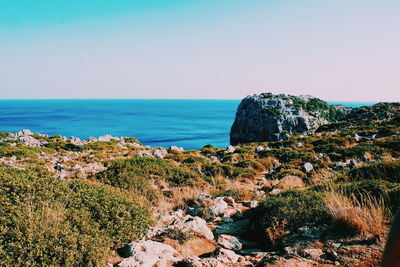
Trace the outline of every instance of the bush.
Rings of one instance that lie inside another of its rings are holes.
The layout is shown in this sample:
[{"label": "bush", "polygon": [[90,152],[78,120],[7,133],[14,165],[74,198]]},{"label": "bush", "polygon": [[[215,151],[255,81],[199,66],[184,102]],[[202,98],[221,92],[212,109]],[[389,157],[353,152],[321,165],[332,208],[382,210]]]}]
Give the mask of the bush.
[{"label": "bush", "polygon": [[151,158],[139,157],[135,157],[125,160],[120,160],[112,161],[107,170],[97,174],[96,178],[107,184],[129,190],[132,190],[138,193],[146,196],[149,200],[154,201],[157,197],[155,191],[150,187],[149,178],[154,177],[163,177],[170,185],[190,185],[201,179],[200,175],[193,171],[171,164],[164,160]]},{"label": "bush", "polygon": [[69,183],[52,177],[48,174],[39,174],[32,171],[18,170],[7,167],[0,167],[0,232],[0,266],[97,266],[104,265],[111,247],[122,245],[139,238],[151,223],[149,207],[142,207],[125,192],[108,186],[89,182],[74,181]]},{"label": "bush", "polygon": [[376,179],[384,180],[397,183],[400,183],[400,161],[398,160],[396,161],[388,161],[380,163],[375,163],[360,167],[354,169],[349,172],[349,179],[352,181],[373,180]]},{"label": "bush", "polygon": [[[255,225],[257,229],[256,233],[258,237],[265,237],[261,241],[270,246],[279,243],[277,240],[271,240],[269,236],[272,228],[279,228],[277,225],[285,224],[284,230],[290,231],[295,231],[300,227],[309,224],[323,225],[331,222],[331,217],[323,200],[323,193],[313,191],[289,190],[274,196],[269,196],[264,199],[256,210],[255,213]],[[280,228],[280,232],[284,231]]]}]

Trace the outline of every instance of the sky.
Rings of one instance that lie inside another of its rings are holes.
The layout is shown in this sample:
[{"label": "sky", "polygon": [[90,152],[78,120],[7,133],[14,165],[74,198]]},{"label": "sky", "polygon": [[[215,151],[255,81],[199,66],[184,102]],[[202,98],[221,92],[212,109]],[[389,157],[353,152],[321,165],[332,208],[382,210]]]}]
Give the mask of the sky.
[{"label": "sky", "polygon": [[293,94],[308,94],[330,101],[357,101],[361,102],[400,101],[400,1],[394,0],[140,0],[0,0],[0,98],[127,98],[240,99],[250,94],[265,92]]}]

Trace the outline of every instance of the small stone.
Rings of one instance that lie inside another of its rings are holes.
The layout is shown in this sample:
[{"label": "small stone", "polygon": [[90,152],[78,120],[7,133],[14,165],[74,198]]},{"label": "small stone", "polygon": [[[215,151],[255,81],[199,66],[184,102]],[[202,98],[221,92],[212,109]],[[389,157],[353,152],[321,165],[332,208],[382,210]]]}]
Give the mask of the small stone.
[{"label": "small stone", "polygon": [[306,162],[303,166],[303,167],[306,172],[307,173],[311,172],[313,170],[313,166],[310,162]]},{"label": "small stone", "polygon": [[306,257],[314,259],[320,259],[321,255],[325,254],[324,253],[321,249],[317,248],[308,248],[303,250],[303,255]]},{"label": "small stone", "polygon": [[234,236],[223,234],[218,237],[217,244],[222,247],[228,249],[232,250],[237,251],[242,249],[242,245],[238,238]]},{"label": "small stone", "polygon": [[236,148],[231,145],[229,145],[226,150],[228,153],[234,153],[236,149],[234,149]]}]

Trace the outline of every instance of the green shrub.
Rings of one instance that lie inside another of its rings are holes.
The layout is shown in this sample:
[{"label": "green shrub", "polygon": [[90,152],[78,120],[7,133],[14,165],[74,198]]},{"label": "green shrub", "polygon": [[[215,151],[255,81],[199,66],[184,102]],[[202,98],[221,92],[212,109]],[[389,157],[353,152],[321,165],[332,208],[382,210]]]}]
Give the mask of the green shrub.
[{"label": "green shrub", "polygon": [[135,240],[146,230],[151,223],[149,207],[142,207],[129,195],[120,190],[104,185],[88,182],[66,182],[52,177],[48,174],[39,174],[33,171],[25,170],[18,170],[7,167],[0,167],[0,237],[0,265],[5,266],[103,266],[110,252],[110,247],[119,246]]},{"label": "green shrub", "polygon": [[238,167],[228,164],[207,164],[202,167],[202,172],[206,175],[212,177],[218,176],[220,175],[225,176],[231,178],[237,178],[241,177],[246,178],[254,178],[256,174],[254,170],[246,168]]},{"label": "green shrub", "polygon": [[256,236],[263,237],[263,242],[268,246],[278,243],[265,233],[276,226],[276,223],[285,225],[285,230],[290,231],[295,231],[300,227],[309,224],[323,225],[331,222],[332,218],[323,201],[323,193],[314,191],[288,190],[274,196],[267,196],[260,204],[255,213],[254,224],[256,228]]},{"label": "green shrub", "polygon": [[201,179],[200,175],[193,171],[171,164],[164,160],[144,157],[135,157],[125,160],[120,160],[112,161],[108,169],[96,175],[96,178],[107,184],[125,189],[132,190],[144,195],[153,201],[156,196],[154,190],[150,188],[149,178],[154,177],[162,177],[169,183],[172,185],[190,185]]},{"label": "green shrub", "polygon": [[398,160],[396,161],[387,161],[379,163],[375,163],[364,166],[351,170],[348,175],[350,180],[353,181],[372,180],[377,179],[384,180],[397,183],[400,183],[400,161]]}]

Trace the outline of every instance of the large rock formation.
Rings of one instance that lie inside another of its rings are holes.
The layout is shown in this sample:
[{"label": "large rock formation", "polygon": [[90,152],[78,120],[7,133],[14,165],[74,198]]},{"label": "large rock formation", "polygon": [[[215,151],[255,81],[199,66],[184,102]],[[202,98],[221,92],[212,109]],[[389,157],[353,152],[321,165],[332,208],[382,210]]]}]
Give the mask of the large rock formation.
[{"label": "large rock formation", "polygon": [[235,145],[240,143],[270,141],[287,139],[290,134],[299,133],[304,135],[312,133],[320,126],[342,118],[351,109],[340,106],[330,105],[320,99],[309,96],[276,95],[269,93],[264,94],[249,96],[243,99],[238,108],[234,123],[231,128],[230,139],[231,144]]}]

